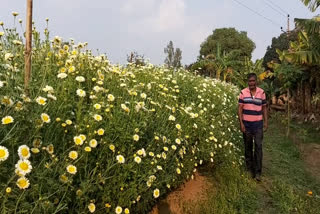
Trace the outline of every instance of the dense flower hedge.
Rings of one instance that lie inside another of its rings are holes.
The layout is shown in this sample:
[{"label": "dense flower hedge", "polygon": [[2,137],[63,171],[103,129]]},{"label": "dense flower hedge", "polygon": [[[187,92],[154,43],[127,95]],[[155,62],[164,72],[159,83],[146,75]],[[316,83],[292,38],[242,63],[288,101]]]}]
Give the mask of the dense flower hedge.
[{"label": "dense flower hedge", "polygon": [[11,213],[86,213],[90,212],[105,213],[147,213],[158,199],[187,179],[191,179],[198,165],[208,162],[230,161],[230,167],[242,163],[238,148],[240,140],[236,112],[238,89],[232,85],[217,81],[196,76],[182,69],[175,71],[149,64],[143,67],[130,64],[123,66],[111,64],[104,55],[94,56],[87,49],[87,43],[75,44],[72,40],[67,42],[58,37],[49,42],[49,32],[45,31],[46,40],[40,41],[38,32],[34,30],[32,78],[29,95],[23,93],[24,63],[22,39],[15,29],[3,29],[0,44],[0,192],[0,211]]}]

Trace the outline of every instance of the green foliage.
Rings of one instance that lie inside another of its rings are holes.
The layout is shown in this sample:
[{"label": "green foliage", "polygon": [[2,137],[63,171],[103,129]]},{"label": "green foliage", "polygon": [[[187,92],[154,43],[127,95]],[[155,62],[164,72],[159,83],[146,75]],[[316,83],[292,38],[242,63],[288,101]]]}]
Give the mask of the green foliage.
[{"label": "green foliage", "polygon": [[211,35],[209,35],[207,39],[201,44],[200,53],[200,57],[203,56],[205,57],[211,54],[215,54],[218,46],[218,43],[221,47],[221,52],[227,54],[233,51],[234,52],[238,52],[239,58],[239,59],[243,59],[245,57],[251,58],[252,51],[255,49],[255,45],[253,41],[249,38],[247,37],[247,33],[243,31],[239,32],[234,28],[222,28],[220,29],[215,29]]},{"label": "green foliage", "polygon": [[309,7],[309,8],[313,13],[320,5],[320,1],[318,0],[301,0],[305,5]]},{"label": "green foliage", "polygon": [[[126,67],[111,64],[105,55],[95,56],[86,48],[86,43],[75,44],[72,40],[68,46],[60,37],[54,37],[52,43],[47,40],[43,41],[36,37],[32,58],[32,79],[30,83],[30,95],[23,94],[24,48],[17,40],[21,41],[14,31],[6,30],[1,42],[2,46],[0,53],[0,102],[0,120],[0,144],[10,152],[7,160],[0,159],[0,213],[87,213],[89,203],[94,203],[98,213],[114,213],[116,206],[130,209],[131,213],[147,213],[157,200],[156,189],[163,196],[192,175],[196,165],[200,165],[209,161],[223,162],[226,157],[234,162],[241,162],[239,145],[241,140],[236,113],[238,88],[230,84],[193,75],[181,69],[175,72],[171,69],[151,65],[137,66],[130,64]],[[33,151],[28,158],[32,166],[32,171],[24,176],[29,180],[30,186],[26,185],[24,190],[15,183],[22,173],[14,171],[20,158],[16,150],[23,145]],[[72,159],[69,154],[72,150],[78,153],[78,158]],[[7,124],[3,121],[6,116],[11,116],[14,120]],[[73,164],[77,170],[73,173],[66,168]],[[45,113],[48,117],[40,117]],[[12,190],[5,192],[8,187]],[[97,145],[91,143],[95,140]]]},{"label": "green foliage", "polygon": [[297,82],[301,79],[303,72],[300,68],[294,65],[290,64],[283,62],[285,63],[279,64],[275,64],[274,67],[274,75],[279,79],[283,86],[281,87],[284,89],[292,88],[296,86]]},{"label": "green foliage", "polygon": [[288,50],[289,48],[290,41],[296,41],[297,39],[297,31],[291,31],[289,35],[289,38],[287,33],[283,33],[278,37],[273,37],[272,40],[271,46],[269,46],[268,45],[267,50],[263,58],[263,66],[266,68],[268,68],[267,63],[271,62],[272,61],[275,63],[280,63],[279,55],[278,54],[276,50],[278,49],[282,51],[284,50]]},{"label": "green foliage", "polygon": [[200,209],[200,213],[205,213],[236,214],[240,213],[247,214],[255,214],[259,203],[257,199],[256,184],[251,180],[250,175],[244,172],[241,166],[237,165],[232,167],[222,164],[212,169],[208,168],[205,173],[208,175],[212,182],[212,186],[209,190],[207,194],[207,200],[203,203],[199,204]]}]

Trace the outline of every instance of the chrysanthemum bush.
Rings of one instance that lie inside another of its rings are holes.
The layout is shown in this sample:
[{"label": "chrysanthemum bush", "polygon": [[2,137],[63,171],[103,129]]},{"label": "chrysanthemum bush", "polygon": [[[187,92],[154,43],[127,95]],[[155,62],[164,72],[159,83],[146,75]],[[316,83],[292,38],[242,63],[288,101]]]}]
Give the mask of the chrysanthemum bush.
[{"label": "chrysanthemum bush", "polygon": [[43,213],[86,213],[90,212],[105,213],[147,213],[159,198],[177,187],[187,179],[191,179],[198,166],[210,162],[229,161],[232,168],[242,163],[238,147],[240,142],[236,112],[238,89],[232,85],[196,76],[182,69],[175,72],[169,69],[148,64],[142,67],[129,64],[125,66],[112,65],[104,55],[95,56],[88,50],[86,42],[75,45],[74,41],[64,41],[58,36],[49,41],[49,31],[45,29],[45,40],[39,40],[40,34],[34,29],[32,76],[28,95],[24,94],[23,87],[24,62],[22,37],[16,34],[16,29],[6,29],[3,25],[3,32],[0,41],[0,172],[0,212]]}]

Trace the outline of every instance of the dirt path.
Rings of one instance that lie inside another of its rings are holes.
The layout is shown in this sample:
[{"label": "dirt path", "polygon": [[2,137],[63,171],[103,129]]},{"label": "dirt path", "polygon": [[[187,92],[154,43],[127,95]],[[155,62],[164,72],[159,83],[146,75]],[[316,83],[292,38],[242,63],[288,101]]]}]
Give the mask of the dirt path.
[{"label": "dirt path", "polygon": [[209,181],[208,178],[196,172],[193,180],[188,181],[178,189],[170,193],[167,198],[162,201],[156,206],[154,208],[150,214],[184,214],[188,213],[197,214],[197,208],[188,206],[191,201],[193,205],[195,202],[205,200],[207,189],[210,188],[212,189],[212,185]]}]

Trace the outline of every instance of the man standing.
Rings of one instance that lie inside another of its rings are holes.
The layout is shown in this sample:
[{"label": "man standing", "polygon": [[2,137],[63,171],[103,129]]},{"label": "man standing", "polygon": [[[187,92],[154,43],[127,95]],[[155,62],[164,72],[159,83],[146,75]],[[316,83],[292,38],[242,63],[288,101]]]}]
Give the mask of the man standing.
[{"label": "man standing", "polygon": [[[258,181],[261,181],[262,165],[263,154],[262,151],[263,135],[263,131],[266,131],[268,126],[267,116],[266,97],[264,90],[256,86],[257,80],[257,75],[254,73],[250,73],[247,78],[248,80],[248,88],[243,89],[240,94],[239,99],[238,116],[239,118],[241,131],[243,132],[243,136],[245,147],[245,156],[246,166],[247,170],[251,172],[253,177]],[[253,144],[254,146],[254,152],[253,149]]]}]

